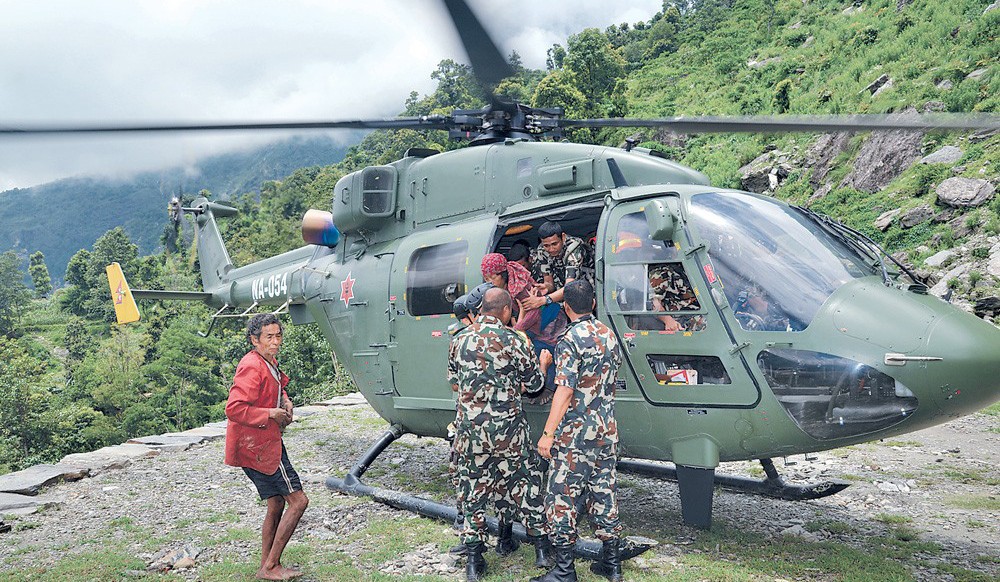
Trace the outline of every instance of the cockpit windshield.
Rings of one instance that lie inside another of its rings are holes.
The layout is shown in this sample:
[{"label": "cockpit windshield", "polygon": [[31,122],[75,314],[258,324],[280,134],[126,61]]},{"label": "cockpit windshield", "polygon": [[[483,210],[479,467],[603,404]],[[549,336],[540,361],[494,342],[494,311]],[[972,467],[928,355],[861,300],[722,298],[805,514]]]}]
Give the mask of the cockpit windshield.
[{"label": "cockpit windshield", "polygon": [[801,331],[807,327],[825,300],[838,288],[852,279],[875,274],[870,257],[865,257],[826,230],[805,214],[791,207],[766,198],[744,193],[714,192],[692,196],[692,223],[708,247],[708,252],[734,314],[744,329],[755,331]]}]

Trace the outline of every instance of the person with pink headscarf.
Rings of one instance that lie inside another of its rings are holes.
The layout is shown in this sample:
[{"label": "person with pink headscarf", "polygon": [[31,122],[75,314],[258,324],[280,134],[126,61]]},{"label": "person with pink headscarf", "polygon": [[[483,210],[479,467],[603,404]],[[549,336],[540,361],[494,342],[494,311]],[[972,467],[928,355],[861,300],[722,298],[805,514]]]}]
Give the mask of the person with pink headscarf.
[{"label": "person with pink headscarf", "polygon": [[[501,253],[491,253],[484,256],[481,263],[481,270],[484,280],[509,292],[518,308],[516,318],[512,320],[514,329],[524,332],[531,338],[536,355],[546,348],[552,352],[559,338],[566,329],[568,320],[563,312],[542,329],[541,308],[528,309],[524,307],[524,300],[534,295],[535,283],[529,271],[519,263],[509,260]],[[550,367],[546,380],[546,388],[554,391],[554,367]],[[547,394],[541,398],[546,400]]]}]

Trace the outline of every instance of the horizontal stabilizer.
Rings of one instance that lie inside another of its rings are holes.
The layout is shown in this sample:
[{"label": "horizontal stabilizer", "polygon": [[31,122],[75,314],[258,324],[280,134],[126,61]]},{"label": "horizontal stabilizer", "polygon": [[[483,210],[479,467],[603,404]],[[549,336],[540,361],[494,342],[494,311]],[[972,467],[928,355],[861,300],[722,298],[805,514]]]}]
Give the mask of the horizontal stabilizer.
[{"label": "horizontal stabilizer", "polygon": [[175,291],[163,290],[141,290],[137,289],[132,291],[132,295],[137,299],[177,300],[196,301],[207,301],[212,298],[212,294],[207,292]]}]

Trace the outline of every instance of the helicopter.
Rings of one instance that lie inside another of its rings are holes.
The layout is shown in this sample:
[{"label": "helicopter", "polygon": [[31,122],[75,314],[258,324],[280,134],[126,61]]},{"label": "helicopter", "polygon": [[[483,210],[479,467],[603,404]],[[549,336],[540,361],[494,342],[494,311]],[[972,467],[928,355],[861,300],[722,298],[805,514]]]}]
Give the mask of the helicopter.
[{"label": "helicopter", "polygon": [[[461,0],[444,0],[488,101],[484,108],[434,116],[380,120],[180,125],[91,126],[2,129],[0,133],[75,133],[295,129],[435,129],[470,141],[469,147],[444,152],[414,148],[392,163],[364,168],[340,178],[330,195],[330,210],[308,210],[302,224],[304,247],[244,266],[232,264],[216,220],[237,214],[234,208],[200,197],[185,207],[177,198],[168,206],[173,221],[190,214],[196,225],[203,292],[131,290],[117,264],[108,267],[110,288],[121,323],[139,318],[135,299],[199,300],[218,308],[211,318],[245,317],[262,308],[288,315],[294,325],[317,325],[364,398],[390,426],[343,478],[329,477],[326,485],[443,519],[454,519],[455,508],[365,484],[360,478],[381,453],[403,434],[446,438],[456,405],[445,374],[453,301],[483,280],[478,266],[485,253],[508,251],[520,239],[536,245],[543,222],[557,222],[565,233],[593,242],[597,316],[616,333],[625,351],[615,390],[621,455],[619,470],[678,481],[684,524],[711,527],[713,485],[792,500],[813,499],[843,491],[845,481],[793,486],[783,481],[770,459],[836,448],[912,432],[971,413],[1000,399],[1000,333],[995,327],[928,294],[928,287],[867,236],[834,220],[766,196],[712,186],[705,175],[631,143],[622,148],[541,140],[561,137],[565,129],[592,127],[665,127],[678,132],[845,131],[998,129],[1000,121],[995,115],[924,116],[916,120],[877,115],[834,117],[747,117],[566,120],[560,108],[534,108],[501,99],[492,89],[513,72],[471,9]],[[679,275],[693,294],[681,310],[659,311],[653,307],[650,273],[666,268]],[[715,474],[721,461],[760,460],[767,476],[760,480]],[[545,405],[525,405],[534,439],[540,434],[547,412]],[[590,558],[600,551],[581,540],[576,553]],[[667,314],[683,326],[667,331],[662,320]],[[649,548],[640,541],[625,557]]]}]

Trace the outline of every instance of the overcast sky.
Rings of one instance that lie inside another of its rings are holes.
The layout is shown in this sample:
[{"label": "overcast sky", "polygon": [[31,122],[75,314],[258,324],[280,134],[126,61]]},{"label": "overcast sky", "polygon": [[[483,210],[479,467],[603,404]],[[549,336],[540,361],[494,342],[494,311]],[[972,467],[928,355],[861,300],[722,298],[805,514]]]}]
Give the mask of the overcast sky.
[{"label": "overcast sky", "polygon": [[[398,113],[411,89],[425,95],[435,87],[429,76],[441,59],[467,60],[439,0],[285,0],[269,2],[246,0],[86,0],[48,1],[0,0],[0,125],[16,127],[20,123],[118,123],[122,122],[324,120],[392,117]],[[254,145],[277,135],[243,134],[237,136],[28,138],[0,137],[0,191],[80,174],[116,175],[189,163],[209,153]],[[586,27],[604,28],[613,23],[647,20],[661,7],[661,0],[469,0],[506,55],[515,49],[528,67],[543,68],[547,48]]]}]

